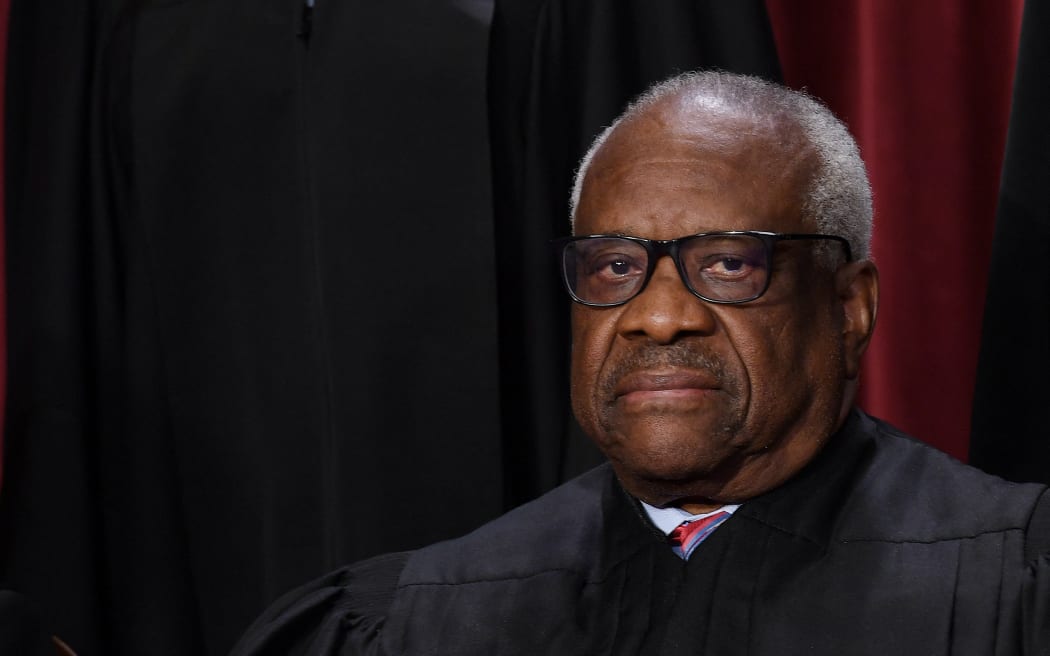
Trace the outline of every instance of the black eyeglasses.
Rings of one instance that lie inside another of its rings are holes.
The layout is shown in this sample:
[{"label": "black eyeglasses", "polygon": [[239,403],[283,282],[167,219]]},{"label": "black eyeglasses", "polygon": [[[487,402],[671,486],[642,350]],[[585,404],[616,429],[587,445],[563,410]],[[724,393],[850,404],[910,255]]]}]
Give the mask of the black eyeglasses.
[{"label": "black eyeglasses", "polygon": [[784,234],[756,231],[707,232],[670,240],[652,240],[638,237],[615,235],[594,235],[563,238],[552,242],[558,249],[563,280],[573,301],[589,306],[608,307],[624,304],[642,292],[650,279],[659,259],[665,255],[672,258],[684,284],[694,295],[708,302],[723,304],[739,304],[757,299],[768,289],[772,274],[772,254],[777,242],[793,240],[829,240],[839,242],[844,249],[847,261],[853,260],[849,244],[844,237],[819,234]]}]

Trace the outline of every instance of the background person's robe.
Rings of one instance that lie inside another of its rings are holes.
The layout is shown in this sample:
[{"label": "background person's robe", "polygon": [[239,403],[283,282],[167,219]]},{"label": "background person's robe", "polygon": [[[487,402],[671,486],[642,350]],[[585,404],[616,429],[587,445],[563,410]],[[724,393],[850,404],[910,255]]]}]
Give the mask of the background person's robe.
[{"label": "background person's robe", "polygon": [[683,563],[618,483],[606,464],[465,537],[413,552],[384,556],[340,570],[283,597],[252,627],[234,651],[238,656],[280,654],[695,654],[958,655],[1048,654],[1050,647],[1050,496],[1044,486],[1010,484],[976,471],[858,412],[799,476],[778,489],[746,503]]}]

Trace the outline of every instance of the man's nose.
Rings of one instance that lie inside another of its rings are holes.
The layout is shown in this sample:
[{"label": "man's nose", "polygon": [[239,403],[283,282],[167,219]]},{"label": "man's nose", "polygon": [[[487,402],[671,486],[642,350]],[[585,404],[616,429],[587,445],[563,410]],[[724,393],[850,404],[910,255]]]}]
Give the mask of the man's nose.
[{"label": "man's nose", "polygon": [[658,262],[646,287],[641,293],[626,304],[618,322],[618,334],[628,338],[644,336],[660,344],[668,344],[685,335],[709,334],[715,329],[716,320],[710,305],[693,294],[685,285],[671,257],[662,257]]}]

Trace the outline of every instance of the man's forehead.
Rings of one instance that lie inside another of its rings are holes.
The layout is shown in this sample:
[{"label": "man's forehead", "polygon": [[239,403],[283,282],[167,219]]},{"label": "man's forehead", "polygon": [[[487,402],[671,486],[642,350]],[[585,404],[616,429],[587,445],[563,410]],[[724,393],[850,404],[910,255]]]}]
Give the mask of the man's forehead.
[{"label": "man's forehead", "polygon": [[772,116],[762,116],[736,111],[728,107],[709,108],[701,107],[672,98],[658,103],[636,114],[626,118],[617,125],[596,154],[595,163],[623,158],[630,159],[654,154],[687,158],[712,154],[738,155],[744,153],[762,154],[764,160],[773,160],[792,155],[806,145],[797,126],[776,119]]}]

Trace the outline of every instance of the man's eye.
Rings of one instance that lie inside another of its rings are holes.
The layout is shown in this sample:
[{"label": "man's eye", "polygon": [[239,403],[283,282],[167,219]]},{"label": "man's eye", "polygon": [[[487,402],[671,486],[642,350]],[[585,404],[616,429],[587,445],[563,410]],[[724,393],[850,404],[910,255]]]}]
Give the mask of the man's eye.
[{"label": "man's eye", "polygon": [[737,278],[746,276],[753,272],[755,268],[755,264],[744,258],[724,255],[722,256],[716,256],[707,258],[702,267],[702,273],[711,276],[730,278]]},{"label": "man's eye", "polygon": [[643,270],[635,260],[631,258],[618,255],[608,255],[594,260],[591,267],[592,275],[609,278],[619,278],[641,274]]},{"label": "man's eye", "polygon": [[739,271],[745,266],[745,262],[743,260],[734,258],[724,258],[719,263],[722,269],[732,272]]}]

